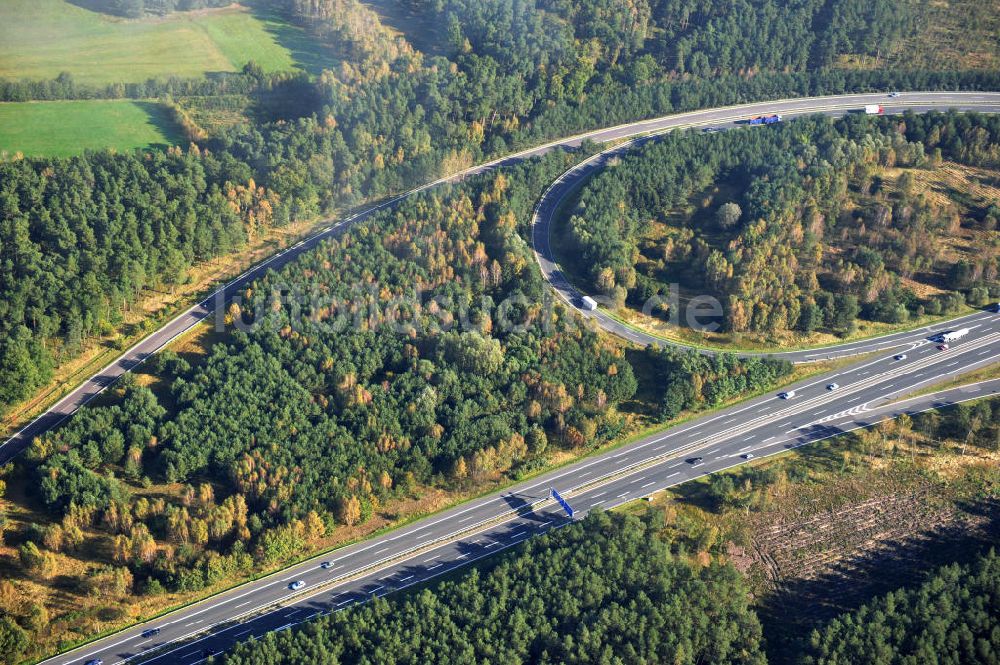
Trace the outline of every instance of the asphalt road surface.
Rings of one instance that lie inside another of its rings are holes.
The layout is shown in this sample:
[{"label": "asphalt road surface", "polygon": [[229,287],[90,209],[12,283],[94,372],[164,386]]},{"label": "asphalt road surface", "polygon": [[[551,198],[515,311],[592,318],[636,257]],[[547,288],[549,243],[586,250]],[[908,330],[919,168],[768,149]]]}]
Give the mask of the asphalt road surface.
[{"label": "asphalt road surface", "polygon": [[[532,225],[532,239],[535,256],[544,277],[563,301],[607,331],[639,345],[688,346],[627,325],[601,308],[591,311],[582,306],[582,296],[589,295],[602,305],[608,302],[606,298],[584,293],[575,288],[558,264],[551,241],[564,206],[587,180],[606,166],[609,162],[642,145],[657,140],[657,133],[640,136],[595,154],[570,169],[553,182],[536,205]],[[976,323],[981,315],[973,314],[928,327],[818,348],[789,351],[745,352],[738,355],[768,355],[786,359],[795,363],[805,363],[864,354],[888,349],[917,340],[931,333],[957,329]],[[678,117],[675,125],[658,124],[658,131],[676,127],[701,126],[721,130],[746,126],[747,114],[740,109],[713,111],[709,120],[699,117],[696,123]],[[886,115],[907,110],[923,111],[934,110],[935,106],[917,102],[917,94],[907,94],[890,100],[882,99]],[[791,111],[791,103],[771,109],[787,118],[815,113],[817,108],[801,108]],[[840,104],[825,106],[821,112],[828,115],[842,115],[859,110],[857,106],[849,103],[846,107]],[[978,109],[993,112],[999,110],[992,103]],[[757,126],[747,131],[769,131],[767,126]],[[700,324],[710,323],[711,318],[699,319]]]},{"label": "asphalt road surface", "polygon": [[[232,646],[234,642],[293,626],[319,613],[337,611],[358,602],[416,584],[523,541],[530,536],[568,523],[567,515],[549,499],[550,488],[557,488],[574,507],[577,519],[595,507],[609,508],[694,478],[747,462],[744,456],[765,457],[898,416],[996,394],[1000,389],[1000,379],[898,401],[901,396],[996,361],[1000,348],[1000,316],[990,315],[972,325],[969,335],[943,351],[928,337],[842,370],[809,379],[788,388],[797,394],[793,399],[764,395],[521,483],[504,492],[464,504],[386,534],[335,551],[242,586],[140,626],[134,627],[45,662],[79,664],[98,657],[108,664],[126,661],[190,665]],[[305,587],[294,591],[289,585],[301,579]],[[150,629],[160,629],[156,635],[143,634]]]},{"label": "asphalt road surface", "polygon": [[[861,109],[868,104],[883,104],[889,113],[909,108],[918,111],[950,108],[988,112],[1000,112],[1000,92],[909,92],[891,100],[884,94],[847,95],[772,101],[688,112],[592,131],[556,141],[474,167],[417,188],[367,208],[326,227],[314,235],[278,253],[229,282],[130,348],[0,445],[0,465],[4,464],[28,446],[34,437],[52,428],[140,363],[217,311],[222,312],[227,301],[269,270],[279,268],[350,226],[412,195],[447,182],[453,182],[540,155],[552,150],[579,147],[584,140],[600,143],[693,126],[722,126],[765,113],[780,113],[787,117],[813,113],[841,114]],[[626,338],[633,339],[636,334],[630,330],[617,330],[610,320],[603,323]],[[553,278],[554,264],[548,266],[542,262],[547,277]],[[569,286],[560,287],[558,276],[552,282],[562,294]],[[831,346],[816,358],[837,352]],[[885,343],[890,346],[896,341],[888,338]]]},{"label": "asphalt road surface", "polygon": [[[788,401],[768,394],[535,478],[499,495],[477,500],[258,580],[45,661],[51,663],[122,662],[194,663],[239,641],[296,624],[320,612],[337,611],[353,603],[409,586],[520,542],[532,534],[567,523],[567,517],[547,498],[550,487],[559,489],[581,515],[598,506],[609,507],[745,461],[744,455],[762,457],[875,423],[884,418],[984,396],[1000,390],[1000,380],[889,405],[889,401],[920,388],[995,362],[1000,346],[999,317],[985,312],[963,318],[960,326],[971,328],[968,336],[940,352],[926,330],[884,340],[907,357],[898,360],[891,353],[792,387],[797,395]],[[355,214],[288,249],[237,278],[136,345],[0,448],[0,463],[11,458],[35,436],[58,422],[136,365],[211,314],[248,283],[272,268],[278,268],[347,226],[418,191],[527,158],[555,148],[577,146],[584,140],[605,141],[702,123],[725,123],[770,111],[788,115],[817,112],[836,113],[886,101],[884,95],[854,95],[840,97],[792,100],[694,112],[593,132],[543,146],[465,171]],[[1000,93],[905,93],[892,107],[933,108],[968,108],[1000,112]],[[305,585],[297,591],[289,586],[300,579]],[[828,347],[818,357],[832,353]]]}]

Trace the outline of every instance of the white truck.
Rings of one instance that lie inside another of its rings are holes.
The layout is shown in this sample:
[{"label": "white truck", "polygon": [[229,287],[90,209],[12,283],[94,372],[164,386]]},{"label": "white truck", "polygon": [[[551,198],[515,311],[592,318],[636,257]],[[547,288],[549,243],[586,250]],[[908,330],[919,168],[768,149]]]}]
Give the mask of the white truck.
[{"label": "white truck", "polygon": [[969,334],[970,330],[969,328],[962,328],[957,330],[944,332],[940,336],[941,341],[944,343],[950,343],[958,340]]},{"label": "white truck", "polygon": [[581,299],[581,304],[582,308],[588,311],[596,311],[598,307],[597,303],[592,297],[588,296],[583,296]]},{"label": "white truck", "polygon": [[874,104],[866,105],[864,108],[865,113],[869,115],[882,115],[884,112],[882,105]]}]

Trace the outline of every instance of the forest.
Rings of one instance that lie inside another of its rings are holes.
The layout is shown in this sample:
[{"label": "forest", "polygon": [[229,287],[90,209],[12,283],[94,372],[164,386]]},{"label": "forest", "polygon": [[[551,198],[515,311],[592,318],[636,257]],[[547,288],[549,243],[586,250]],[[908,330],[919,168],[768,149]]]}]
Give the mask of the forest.
[{"label": "forest", "polygon": [[[40,439],[11,467],[0,470],[20,514],[16,527],[0,513],[6,578],[0,582],[0,653],[34,655],[129,620],[135,606],[162,608],[167,594],[196,593],[286,562],[429,488],[460,492],[529,475],[558,455],[580,455],[626,432],[626,408],[648,399],[657,418],[667,419],[769,387],[791,371],[786,363],[650,349],[629,357],[658,369],[655,385],[643,385],[625,351],[549,301],[526,240],[531,208],[543,188],[567,167],[574,156],[555,152],[542,160],[413,197],[252,285],[224,315],[229,328],[204,356],[161,352],[139,378],[132,377]],[[32,394],[86,339],[112,332],[143,296],[184,283],[192,269],[288,222],[318,219],[526,145],[593,127],[706,106],[785,96],[890,89],[997,89],[997,72],[836,68],[839,56],[860,53],[877,59],[883,43],[911,35],[922,17],[919,4],[841,0],[799,3],[736,2],[727,14],[711,3],[533,0],[407,2],[445,30],[424,52],[356,0],[284,1],[267,5],[324,42],[336,56],[325,71],[265,73],[251,61],[238,73],[90,87],[63,75],[48,81],[1,81],[0,100],[162,97],[183,121],[190,145],[133,154],[95,152],[64,159],[5,157],[0,166],[0,412]],[[541,651],[586,660],[619,648],[684,662],[730,656],[759,663],[759,633],[738,580],[725,566],[691,567],[632,535],[612,518],[594,520],[615,560],[598,552],[584,562],[568,547],[563,569],[540,588],[559,590],[577,566],[592,566],[596,592],[616,593],[622,616],[607,618],[600,640],[538,638]],[[883,121],[870,147],[856,128],[844,136],[880,158],[916,159],[916,146],[968,163],[995,164],[996,122],[947,116],[945,120],[908,118],[902,133]],[[210,133],[197,126],[192,111],[209,98],[225,102],[247,98],[246,121]],[[643,628],[635,606],[616,587],[658,577],[668,609]],[[869,302],[815,292],[826,325],[843,327]],[[182,11],[217,3],[132,1],[97,3],[108,11],[131,15]],[[729,614],[700,622],[677,611],[677,604],[721,599]],[[973,262],[953,275],[968,298],[988,272]],[[914,201],[905,228],[935,230],[933,215]],[[569,529],[533,547],[560,547],[584,536]],[[832,183],[837,178],[805,149],[798,155]],[[751,201],[766,213],[768,191],[760,190]],[[746,638],[739,644],[718,633],[720,625]],[[850,261],[866,271],[875,266],[860,254]],[[387,603],[357,610],[381,617]],[[840,129],[824,129],[831,147]]]},{"label": "forest", "polygon": [[[996,661],[999,569],[995,550],[954,550],[960,560],[919,570],[919,546],[911,542],[903,553],[918,558],[904,563],[890,553],[887,565],[903,566],[904,573],[876,588],[887,587],[856,607],[836,610],[828,619],[799,621],[806,629],[792,641],[777,640],[769,618],[759,640],[723,618],[730,637],[741,634],[745,653],[700,651],[696,637],[687,651],[674,651],[667,635],[690,640],[689,624],[672,612],[684,606],[684,617],[707,629],[720,620],[716,611],[734,612],[733,601],[752,598],[747,615],[755,622],[766,598],[752,570],[732,568],[740,558],[739,530],[754,522],[748,516],[777,511],[783,521],[805,508],[800,505],[784,511],[773,503],[815,502],[834,485],[857,472],[865,484],[881,476],[927,478],[944,458],[956,461],[948,446],[975,446],[980,453],[996,452],[1000,425],[1000,403],[995,398],[917,415],[912,421],[848,436],[874,440],[884,437],[919,435],[923,451],[935,450],[927,468],[907,470],[909,452],[889,453],[883,444],[883,463],[898,455],[897,464],[877,471],[859,462],[860,449],[844,440],[810,457],[788,457],[715,475],[704,483],[686,483],[670,498],[638,508],[628,506],[610,513],[595,512],[580,522],[528,541],[516,550],[483,561],[446,579],[392,595],[243,644],[221,659],[227,663],[313,662],[322,657],[337,663],[398,662],[478,662],[500,654],[483,651],[485,644],[502,646],[501,654],[517,662],[742,662],[750,656],[756,662],[814,665],[821,663],[991,663]],[[951,498],[961,503],[995,493],[995,473],[975,469],[990,457],[970,453],[967,479],[974,483]],[[664,584],[660,575],[646,568],[646,553],[655,550],[658,566],[687,568],[686,581],[715,580],[682,592],[679,578]],[[836,556],[835,549],[805,542],[787,565],[798,567],[815,557]],[[703,521],[694,505],[704,502],[713,517],[731,509],[738,517],[737,532],[719,528],[726,522]],[[622,551],[647,581],[633,588],[617,562]],[[502,636],[490,631],[494,614],[519,618]],[[716,583],[732,574],[732,596],[719,597]],[[572,605],[583,621],[561,622],[565,605]],[[947,472],[943,485],[963,485],[966,481]],[[855,522],[861,541],[871,537],[870,527]],[[773,531],[771,521],[749,528]],[[599,611],[588,611],[590,601],[604,603]],[[555,619],[534,624],[539,613]],[[647,636],[649,620],[658,631]],[[564,579],[560,574],[572,565],[572,573]],[[604,648],[614,655],[602,661]],[[985,538],[996,541],[995,529]],[[684,592],[683,601],[670,598]],[[833,599],[845,600],[831,589]]]},{"label": "forest", "polygon": [[[243,643],[220,660],[235,665],[318,662],[343,663],[549,662],[680,663],[767,663],[759,624],[740,575],[728,564],[697,565],[671,552],[659,536],[656,520],[597,513],[579,523],[540,538],[448,581],[434,583],[416,592],[381,598],[308,623],[305,627],[269,633],[256,641]],[[814,631],[804,652],[791,661],[802,665],[878,663],[993,663],[1000,652],[995,619],[1000,611],[1000,558],[993,550],[971,563],[949,565],[932,572],[919,586],[896,590]]]},{"label": "forest", "polygon": [[902,589],[887,595],[851,613],[839,617],[821,629],[814,631],[801,661],[803,665],[838,664],[862,665],[895,662],[906,663],[911,662],[951,664],[964,663],[993,663],[1000,660],[1000,638],[996,619],[1000,614],[1000,558],[994,549],[967,565],[955,564],[941,568],[916,589]]},{"label": "forest", "polygon": [[118,385],[110,402],[81,409],[63,425],[39,438],[8,473],[27,494],[28,505],[46,520],[7,530],[5,542],[18,550],[17,574],[45,583],[64,562],[82,557],[104,566],[122,603],[200,590],[303,555],[340,530],[362,525],[400,501],[419,496],[426,488],[455,491],[519,477],[545,466],[553,455],[581,455],[628,431],[630,416],[622,411],[640,389],[632,362],[657,366],[656,380],[641,388],[657,423],[773,386],[792,370],[788,362],[649,348],[631,361],[620,345],[591,331],[550,298],[524,237],[535,198],[572,157],[554,152],[540,160],[415,196],[252,284],[225,312],[227,331],[206,356],[192,360],[168,350],[156,354],[140,380],[129,376]]},{"label": "forest", "polygon": [[226,663],[432,663],[511,662],[534,663],[764,663],[760,626],[751,608],[742,578],[728,565],[697,566],[671,553],[657,534],[657,523],[597,512],[579,523],[528,541],[522,546],[444,582],[434,582],[417,592],[373,601],[320,619],[302,629],[272,633],[252,643],[242,644],[221,660]]},{"label": "forest", "polygon": [[[658,114],[752,99],[895,88],[997,88],[997,72],[842,70],[828,66],[836,53],[869,51],[913,31],[920,6],[881,1],[872,6],[852,0],[784,7],[771,2],[742,2],[726,19],[709,5],[632,0],[621,13],[618,0],[571,3],[548,0],[525,2],[423,2],[413,5],[432,21],[448,26],[446,43],[426,54],[382,25],[374,11],[356,0],[290,1],[266,5],[306,28],[338,54],[337,64],[315,77],[289,72],[266,74],[250,61],[240,73],[199,80],[169,79],[95,89],[76,84],[67,74],[52,81],[0,81],[0,98],[7,100],[162,96],[194,142],[189,147],[137,155],[87,154],[65,159],[8,159],[0,163],[0,247],[17,247],[0,262],[0,294],[5,316],[0,321],[0,413],[49,381],[54,366],[76,356],[83,341],[121,329],[122,314],[141,298],[187,280],[187,269],[240,248],[261,229],[329,214],[545,139]],[[193,121],[191,112],[207,95],[221,100],[250,97],[249,120],[211,135]],[[161,2],[158,12],[195,7]]]},{"label": "forest", "polygon": [[854,115],[838,120],[814,117],[759,131],[752,127],[714,134],[692,133],[673,135],[624,157],[620,163],[598,174],[584,188],[568,222],[570,248],[578,253],[591,287],[625,305],[641,308],[653,296],[666,295],[674,282],[694,293],[710,293],[725,303],[725,325],[732,332],[770,333],[790,330],[807,334],[819,329],[848,335],[861,319],[898,324],[923,315],[949,313],[966,303],[983,306],[998,294],[997,227],[1000,211],[997,201],[977,201],[962,207],[932,195],[914,180],[922,172],[932,172],[945,161],[995,172],[1000,165],[1000,121],[986,114],[907,114],[898,119]]}]

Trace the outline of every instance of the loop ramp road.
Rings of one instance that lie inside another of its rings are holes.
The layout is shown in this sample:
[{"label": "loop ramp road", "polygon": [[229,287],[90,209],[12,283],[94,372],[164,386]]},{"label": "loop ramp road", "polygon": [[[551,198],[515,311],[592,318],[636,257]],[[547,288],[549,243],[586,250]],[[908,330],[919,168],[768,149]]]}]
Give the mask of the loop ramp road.
[{"label": "loop ramp road", "polygon": [[[532,222],[532,243],[536,260],[544,277],[563,302],[576,309],[581,316],[591,320],[604,330],[636,344],[685,347],[689,345],[653,334],[622,322],[603,309],[589,310],[582,306],[582,297],[589,295],[601,304],[608,303],[608,298],[582,293],[572,284],[558,264],[551,240],[565,205],[588,179],[627,152],[655,140],[669,129],[700,126],[723,130],[746,125],[747,113],[744,107],[733,107],[694,114],[685,114],[655,121],[656,129],[594,154],[565,172],[551,184],[536,205]],[[806,363],[882,351],[919,340],[931,334],[976,325],[989,317],[983,313],[974,313],[931,326],[817,348],[797,350],[757,352],[751,351],[737,352],[741,356],[770,356],[786,359],[794,363]],[[891,99],[884,95],[841,98],[821,98],[804,105],[802,100],[783,102],[771,105],[754,104],[757,113],[780,113],[786,118],[816,113],[836,116],[863,110],[862,98],[873,104],[881,103],[887,115],[908,110],[923,112],[945,108],[930,102],[938,93],[906,93]],[[945,104],[949,108],[995,112],[998,95],[991,93],[971,94],[963,103]],[[768,131],[767,127],[756,127],[751,131]],[[712,349],[698,348],[705,353],[712,353]]]},{"label": "loop ramp road", "polygon": [[[411,196],[442,184],[452,183],[541,155],[555,149],[577,148],[585,141],[601,143],[651,135],[680,128],[700,126],[723,126],[766,113],[779,113],[787,117],[818,113],[840,115],[862,109],[868,104],[882,104],[888,114],[908,109],[916,111],[957,109],[1000,113],[1000,92],[908,92],[891,99],[881,93],[789,99],[686,112],[587,132],[555,141],[473,167],[418,187],[354,213],[258,264],[221,287],[137,343],[108,365],[100,370],[0,445],[0,465],[5,464],[29,445],[33,438],[55,426],[145,360],[216,312],[222,312],[227,302],[252,282],[272,270],[276,270],[352,225]],[[535,244],[543,272],[563,298],[572,299],[574,292],[561,276],[549,250],[545,224],[537,224],[534,234],[545,233],[544,242]],[[634,331],[599,313],[602,325],[625,338],[643,343],[663,341]],[[575,176],[564,174],[543,197],[542,215]],[[863,353],[848,345],[823,349],[810,359],[807,352],[795,352],[805,361],[837,355],[840,347],[846,352]],[[891,345],[898,341],[887,337],[883,344]],[[592,158],[581,165],[586,169]]]},{"label": "loop ramp road", "polygon": [[[44,661],[61,664],[100,659],[107,665],[120,662],[195,663],[240,641],[293,625],[319,613],[338,611],[356,603],[416,584],[520,542],[533,534],[568,523],[564,515],[548,497],[551,486],[557,488],[581,515],[596,507],[611,507],[678,483],[742,463],[746,454],[760,458],[889,418],[997,393],[1000,379],[900,401],[901,397],[929,385],[993,363],[1000,351],[997,317],[984,312],[962,319],[971,332],[946,352],[938,351],[927,329],[866,342],[870,349],[904,345],[908,357],[902,361],[888,355],[791,386],[797,397],[788,401],[767,394],[579,461],[517,485],[506,491],[464,504],[406,526],[285,569]],[[34,436],[55,425],[131,369],[224,306],[228,299],[271,269],[277,269],[347,227],[418,192],[557,149],[577,147],[585,140],[603,142],[697,125],[720,125],[767,112],[789,116],[812,113],[846,113],[872,103],[887,103],[885,95],[873,94],[776,101],[685,113],[577,135],[463,171],[357,212],[247,271],[139,342],[0,447],[0,464],[20,452]],[[1000,93],[905,93],[887,106],[887,111],[959,108],[1000,112]],[[819,357],[859,352],[853,344],[819,350]],[[570,300],[577,295],[554,279],[559,294]],[[302,580],[304,587],[292,590],[291,583]],[[551,206],[552,188],[542,200]],[[552,186],[558,191],[565,176]],[[539,259],[546,271],[544,250]]]}]

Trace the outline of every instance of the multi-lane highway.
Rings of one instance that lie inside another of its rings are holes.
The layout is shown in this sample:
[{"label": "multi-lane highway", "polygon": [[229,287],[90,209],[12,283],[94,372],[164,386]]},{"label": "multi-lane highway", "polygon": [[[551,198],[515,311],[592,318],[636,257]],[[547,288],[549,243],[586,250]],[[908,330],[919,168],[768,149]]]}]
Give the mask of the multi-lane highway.
[{"label": "multi-lane highway", "polygon": [[[598,506],[609,508],[682,482],[746,462],[745,456],[763,457],[875,423],[885,419],[1000,392],[1000,379],[896,402],[900,396],[964,372],[995,362],[1000,349],[1000,316],[984,313],[971,325],[969,335],[943,352],[927,337],[842,370],[806,380],[790,387],[797,395],[788,401],[770,393],[538,477],[498,494],[457,507],[370,540],[355,544],[256,581],[48,661],[52,663],[81,663],[96,657],[109,664],[132,658],[139,662],[191,664],[231,646],[234,642],[293,625],[319,613],[335,611],[377,595],[405,588],[517,543],[535,534],[568,522],[563,512],[548,499],[552,486],[565,495],[579,516]],[[288,586],[299,579],[306,585],[295,591]],[[151,628],[160,629],[156,635],[143,636]]]},{"label": "multi-lane highway", "polygon": [[[45,662],[79,663],[98,658],[109,664],[126,660],[192,664],[241,640],[416,583],[523,540],[530,535],[567,521],[547,498],[550,486],[563,491],[581,514],[597,506],[609,507],[713,471],[794,447],[896,415],[900,409],[916,411],[1000,391],[1000,380],[889,406],[889,400],[941,380],[995,362],[1000,345],[997,316],[983,311],[960,321],[971,333],[946,351],[939,351],[926,330],[889,337],[866,349],[895,347],[895,351],[792,387],[797,395],[789,401],[766,395],[538,477],[501,494],[478,500],[288,569],[179,610],[146,625],[133,627]],[[144,359],[208,316],[253,279],[285,263],[351,224],[412,194],[445,181],[459,179],[560,147],[578,146],[583,140],[606,141],[699,124],[722,124],[768,111],[791,115],[816,112],[838,113],[885,101],[883,95],[858,95],[842,97],[792,100],[687,113],[576,136],[468,170],[365,210],[329,227],[234,280],[131,349],[0,448],[0,463],[14,456],[36,435],[59,421]],[[897,105],[918,109],[955,107],[1000,112],[1000,93],[905,93]],[[842,345],[840,353],[857,353],[853,345]],[[826,348],[817,357],[836,355],[840,352]],[[288,586],[299,579],[306,584],[299,590]]]},{"label": "multi-lane highway", "polygon": [[[721,126],[764,113],[780,113],[788,117],[813,113],[841,114],[860,109],[867,104],[884,104],[888,112],[910,109],[918,111],[953,108],[986,112],[1000,112],[1000,92],[909,92],[889,101],[884,94],[848,95],[773,101],[702,110],[672,115],[579,134],[473,167],[414,189],[356,213],[326,227],[314,235],[275,255],[229,282],[130,348],[0,445],[0,466],[27,447],[32,439],[60,422],[140,363],[217,311],[232,297],[269,270],[277,269],[352,225],[413,195],[444,183],[453,182],[537,156],[554,149],[576,148],[586,141],[601,143],[694,126]],[[607,319],[603,324],[632,340],[638,334]],[[561,293],[567,293],[568,285],[561,287],[553,262],[547,273]],[[819,357],[837,355],[837,347],[827,347]],[[554,184],[560,193],[562,181],[576,178],[568,174]],[[555,199],[551,191],[545,200],[547,205]],[[546,249],[546,245],[536,244],[536,248]],[[551,259],[551,252],[544,255]]]}]

